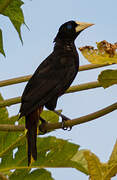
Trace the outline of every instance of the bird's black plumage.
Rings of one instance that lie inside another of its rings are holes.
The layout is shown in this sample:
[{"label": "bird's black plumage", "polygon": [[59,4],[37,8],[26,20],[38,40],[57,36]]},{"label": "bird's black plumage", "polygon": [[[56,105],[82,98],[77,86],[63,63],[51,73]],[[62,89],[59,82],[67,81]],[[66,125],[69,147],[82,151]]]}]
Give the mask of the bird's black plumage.
[{"label": "bird's black plumage", "polygon": [[84,29],[91,25],[88,25],[84,28],[80,28],[80,22],[79,24],[74,21],[69,21],[61,26],[59,30],[57,35],[54,40],[55,43],[53,52],[41,63],[29,81],[24,90],[21,100],[20,117],[25,116],[26,118],[26,127],[28,131],[27,133],[28,145],[28,164],[30,164],[31,160],[31,155],[36,161],[37,157],[36,142],[37,129],[38,123],[43,106],[50,110],[54,110],[56,108],[58,97],[65,93],[65,92],[71,84],[73,81],[78,71],[79,65],[79,57],[75,46],[74,41],[80,32]]}]

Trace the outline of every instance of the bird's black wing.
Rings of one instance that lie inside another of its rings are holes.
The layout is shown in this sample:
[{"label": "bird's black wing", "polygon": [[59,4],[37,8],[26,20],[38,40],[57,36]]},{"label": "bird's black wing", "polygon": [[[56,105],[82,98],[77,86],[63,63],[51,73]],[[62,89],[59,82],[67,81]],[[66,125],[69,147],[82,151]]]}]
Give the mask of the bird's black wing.
[{"label": "bird's black wing", "polygon": [[53,53],[44,60],[37,69],[25,88],[24,92],[21,99],[22,103],[20,111],[21,112],[21,116],[26,115],[33,111],[36,108],[44,105],[50,100],[63,94],[70,85],[74,79],[78,71],[78,57],[77,57],[73,55],[69,55],[65,54],[61,56],[55,56],[57,55]]}]

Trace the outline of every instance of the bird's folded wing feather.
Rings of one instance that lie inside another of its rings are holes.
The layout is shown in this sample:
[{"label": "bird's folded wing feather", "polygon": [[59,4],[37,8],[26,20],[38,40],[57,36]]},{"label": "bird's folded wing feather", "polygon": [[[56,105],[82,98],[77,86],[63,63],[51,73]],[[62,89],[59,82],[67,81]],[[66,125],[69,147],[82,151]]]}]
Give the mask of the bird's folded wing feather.
[{"label": "bird's folded wing feather", "polygon": [[73,57],[64,57],[66,56],[61,57],[57,57],[50,55],[46,60],[41,63],[41,64],[37,69],[32,77],[29,81],[26,87],[22,96],[22,105],[20,111],[20,112],[27,111],[27,113],[37,106],[41,106],[43,105],[53,97],[58,96],[59,96],[64,93],[69,86],[73,80],[76,74],[77,69],[76,71],[75,65],[73,59]]}]

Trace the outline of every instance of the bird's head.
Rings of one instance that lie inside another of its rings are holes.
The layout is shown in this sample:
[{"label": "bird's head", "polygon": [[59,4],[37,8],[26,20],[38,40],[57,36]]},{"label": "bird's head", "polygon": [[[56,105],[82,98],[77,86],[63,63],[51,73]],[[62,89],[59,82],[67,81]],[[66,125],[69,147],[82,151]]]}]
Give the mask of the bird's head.
[{"label": "bird's head", "polygon": [[57,40],[61,40],[66,41],[67,39],[67,41],[71,40],[69,41],[74,41],[76,38],[80,33],[81,32],[85,29],[88,28],[88,27],[94,25],[91,23],[87,23],[75,21],[69,21],[61,25],[61,27],[60,27],[57,35],[54,40],[54,42],[57,42]]}]

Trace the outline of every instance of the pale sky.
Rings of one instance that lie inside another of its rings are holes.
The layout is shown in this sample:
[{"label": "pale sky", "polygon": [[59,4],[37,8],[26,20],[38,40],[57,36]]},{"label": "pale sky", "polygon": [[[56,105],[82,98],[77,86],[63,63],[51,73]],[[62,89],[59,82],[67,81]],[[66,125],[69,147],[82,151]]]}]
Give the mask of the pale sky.
[{"label": "pale sky", "polygon": [[[8,79],[25,75],[32,74],[38,66],[53,50],[53,40],[61,24],[70,20],[74,20],[94,23],[95,25],[82,32],[76,41],[76,47],[88,45],[92,45],[96,47],[95,42],[106,40],[112,43],[117,42],[117,1],[115,0],[110,1],[104,0],[100,0],[96,1],[92,0],[87,1],[85,0],[49,0],[51,1],[43,0],[34,0],[30,1],[24,0],[23,10],[26,23],[30,29],[30,31],[24,26],[22,26],[22,34],[24,45],[22,46],[17,34],[12,25],[6,17],[0,16],[1,27],[3,28],[4,47],[6,54],[6,59],[0,54],[0,80]],[[114,144],[116,140],[117,112],[115,111],[97,120],[73,127],[72,131],[69,132],[61,130],[59,130],[50,134],[60,138],[63,138],[80,145],[82,149],[89,149],[97,155],[102,162],[106,162],[110,155]],[[117,90],[116,85],[106,89],[100,88],[92,90],[83,91],[72,94],[62,96],[58,102],[57,109],[63,109],[64,114],[71,118],[79,117],[98,110],[112,104],[116,101]],[[88,180],[88,176],[74,169],[48,169],[52,172],[52,176],[57,180],[63,180],[67,179],[78,180]],[[97,80],[98,74],[104,69],[116,69],[116,65],[108,67],[87,71],[79,73],[73,84],[78,84]],[[20,84],[2,88],[0,91],[5,99],[21,96],[26,83]],[[18,113],[19,109],[19,105],[15,105],[8,108],[11,116]],[[84,59],[79,51],[80,59],[80,65],[88,64],[88,60]],[[111,179],[116,180],[117,177]]]}]

